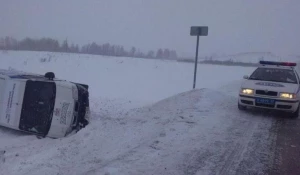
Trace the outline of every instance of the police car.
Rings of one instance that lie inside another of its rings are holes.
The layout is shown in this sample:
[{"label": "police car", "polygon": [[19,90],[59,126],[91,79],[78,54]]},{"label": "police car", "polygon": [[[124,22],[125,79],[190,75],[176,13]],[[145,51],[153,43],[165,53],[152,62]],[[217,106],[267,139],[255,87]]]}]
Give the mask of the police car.
[{"label": "police car", "polygon": [[295,68],[298,65],[295,63],[285,62],[259,61],[260,65],[256,69],[250,76],[244,76],[245,81],[242,83],[241,88],[239,93],[238,106],[239,110],[244,110],[248,107],[252,107],[270,109],[279,110],[284,111],[289,113],[291,117],[298,117],[299,113],[299,103],[300,97],[299,76]]},{"label": "police car", "polygon": [[89,98],[88,85],[76,83],[58,79],[56,79],[54,73],[49,72],[44,75],[33,74],[9,70],[0,70],[0,125],[5,127],[30,133],[44,137],[59,138],[64,137],[74,131],[77,131],[89,124]]}]

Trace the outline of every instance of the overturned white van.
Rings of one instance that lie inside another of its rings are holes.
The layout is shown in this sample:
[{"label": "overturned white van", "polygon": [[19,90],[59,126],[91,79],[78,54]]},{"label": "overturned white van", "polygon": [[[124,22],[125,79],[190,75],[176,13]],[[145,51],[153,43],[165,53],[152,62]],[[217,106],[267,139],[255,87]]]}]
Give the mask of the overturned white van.
[{"label": "overturned white van", "polygon": [[77,131],[89,124],[89,98],[88,85],[71,82],[64,80],[56,79],[54,73],[49,72],[44,75],[33,74],[16,71],[6,70],[0,70],[0,125],[6,127],[13,129],[31,133],[43,137],[60,138],[66,136],[73,131]]}]

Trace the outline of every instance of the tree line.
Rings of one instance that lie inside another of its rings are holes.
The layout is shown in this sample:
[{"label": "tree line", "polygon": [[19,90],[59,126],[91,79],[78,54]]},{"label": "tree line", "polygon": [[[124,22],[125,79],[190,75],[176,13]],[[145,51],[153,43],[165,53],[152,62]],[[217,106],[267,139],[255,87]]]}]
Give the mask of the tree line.
[{"label": "tree line", "polygon": [[171,50],[167,48],[163,49],[161,48],[156,51],[151,50],[145,53],[140,51],[135,47],[130,48],[132,49],[127,50],[122,46],[118,45],[114,45],[109,43],[102,44],[98,44],[94,42],[92,43],[86,44],[81,47],[77,44],[69,43],[67,39],[61,43],[57,40],[50,38],[33,39],[28,37],[24,39],[19,41],[12,37],[8,37],[0,38],[0,50],[11,50],[34,51],[46,51],[55,52],[76,53],[91,54],[98,55],[126,57],[150,58],[167,59],[177,59],[177,54],[175,50]]}]

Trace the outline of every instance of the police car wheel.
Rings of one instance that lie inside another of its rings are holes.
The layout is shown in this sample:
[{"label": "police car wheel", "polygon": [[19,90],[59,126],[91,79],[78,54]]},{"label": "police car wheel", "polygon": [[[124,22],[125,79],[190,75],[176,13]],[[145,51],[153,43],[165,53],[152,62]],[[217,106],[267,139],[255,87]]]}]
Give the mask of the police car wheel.
[{"label": "police car wheel", "polygon": [[299,114],[299,112],[300,106],[298,106],[297,110],[291,114],[291,117],[294,118],[298,118]]},{"label": "police car wheel", "polygon": [[241,110],[246,110],[248,108],[246,106],[240,105],[238,102],[238,109]]}]

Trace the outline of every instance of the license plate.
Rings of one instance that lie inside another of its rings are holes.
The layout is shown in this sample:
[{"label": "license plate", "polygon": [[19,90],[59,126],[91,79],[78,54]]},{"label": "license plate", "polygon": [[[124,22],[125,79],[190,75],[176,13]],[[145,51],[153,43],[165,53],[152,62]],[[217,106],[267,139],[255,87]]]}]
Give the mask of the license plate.
[{"label": "license plate", "polygon": [[268,104],[272,105],[275,104],[275,100],[273,99],[260,98],[256,98],[256,103],[264,104]]}]

